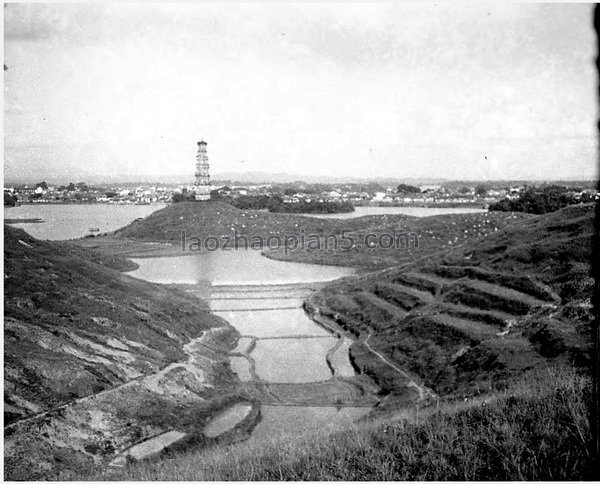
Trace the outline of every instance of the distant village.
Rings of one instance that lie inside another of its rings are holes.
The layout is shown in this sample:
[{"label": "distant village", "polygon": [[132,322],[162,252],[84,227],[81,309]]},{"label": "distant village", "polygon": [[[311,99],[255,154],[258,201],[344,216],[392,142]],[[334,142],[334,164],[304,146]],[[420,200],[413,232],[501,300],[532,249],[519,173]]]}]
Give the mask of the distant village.
[{"label": "distant village", "polygon": [[[239,198],[262,197],[277,197],[285,204],[325,202],[350,202],[353,206],[370,205],[424,206],[437,205],[445,206],[462,205],[485,206],[506,199],[516,199],[524,192],[535,187],[553,186],[560,187],[562,192],[576,199],[590,200],[599,199],[599,194],[594,182],[542,183],[510,183],[504,182],[472,183],[452,181],[440,184],[414,185],[401,183],[395,186],[385,186],[370,181],[363,184],[351,183],[320,184],[300,182],[283,183],[243,184],[226,180],[212,182],[211,198],[235,200]],[[88,186],[85,182],[51,185],[42,181],[35,184],[11,185],[4,188],[5,205],[36,203],[83,203],[138,204],[169,203],[193,191],[193,185],[171,185],[165,184]]]}]

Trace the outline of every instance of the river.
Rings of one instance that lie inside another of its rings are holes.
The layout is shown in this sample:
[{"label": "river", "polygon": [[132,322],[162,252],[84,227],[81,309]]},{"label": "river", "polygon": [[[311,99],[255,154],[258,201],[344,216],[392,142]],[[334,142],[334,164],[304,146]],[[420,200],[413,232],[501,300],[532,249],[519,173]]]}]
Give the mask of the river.
[{"label": "river", "polygon": [[418,217],[424,217],[437,215],[452,214],[477,213],[487,212],[487,209],[479,208],[457,207],[437,207],[431,208],[427,207],[397,206],[385,206],[381,207],[369,206],[357,206],[353,212],[325,214],[303,214],[307,216],[321,218],[344,219],[354,218],[371,215],[406,215]]}]

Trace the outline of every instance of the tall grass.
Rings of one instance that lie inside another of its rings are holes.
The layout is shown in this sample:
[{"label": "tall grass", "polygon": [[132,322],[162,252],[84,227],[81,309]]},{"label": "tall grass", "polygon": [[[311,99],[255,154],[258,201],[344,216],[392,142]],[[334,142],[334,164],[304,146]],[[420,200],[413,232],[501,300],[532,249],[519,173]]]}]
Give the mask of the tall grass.
[{"label": "tall grass", "polygon": [[586,405],[589,395],[588,380],[571,372],[557,374],[549,371],[545,374],[527,378],[505,392],[469,402],[445,404],[416,412],[404,412],[404,416],[393,423],[389,420],[359,423],[353,428],[332,434],[314,433],[258,444],[242,444],[203,451],[193,451],[171,458],[137,463],[108,475],[87,477],[95,479],[136,480],[461,480],[582,480],[590,475],[591,465],[588,449],[590,434]]}]

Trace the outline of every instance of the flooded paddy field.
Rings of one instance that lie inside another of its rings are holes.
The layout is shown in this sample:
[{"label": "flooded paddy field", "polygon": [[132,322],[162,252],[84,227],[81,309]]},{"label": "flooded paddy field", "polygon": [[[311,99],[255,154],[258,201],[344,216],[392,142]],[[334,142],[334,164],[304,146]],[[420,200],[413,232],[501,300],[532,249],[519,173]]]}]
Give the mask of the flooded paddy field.
[{"label": "flooded paddy field", "polygon": [[[193,257],[147,258],[134,260],[140,267],[130,275],[152,281],[178,285],[198,297],[207,298],[212,311],[230,323],[241,334],[230,352],[230,367],[237,375],[250,400],[260,402],[260,418],[250,437],[250,442],[266,438],[279,438],[287,434],[326,428],[340,428],[366,415],[378,400],[375,394],[378,388],[366,377],[356,375],[349,359],[350,339],[316,324],[302,308],[304,300],[324,282],[349,275],[353,272],[346,268],[290,263],[267,259],[252,251],[227,252],[202,254]],[[226,427],[230,429],[243,420],[251,407],[250,403],[241,403],[215,416],[205,427],[204,434],[210,436]],[[209,284],[207,290],[194,289],[197,283]]]},{"label": "flooded paddy field", "polygon": [[255,350],[250,354],[256,364],[256,374],[263,381],[275,383],[301,383],[327,380],[333,376],[326,360],[327,352],[334,347],[338,339],[331,337],[321,338],[294,338],[258,339]]},{"label": "flooded paddy field", "polygon": [[[297,307],[286,309],[271,309],[263,302],[262,309],[241,310],[237,309],[233,311],[224,309],[222,305],[220,311],[214,311],[217,315],[227,320],[242,336],[251,336],[259,338],[313,336],[330,336],[331,334],[311,320],[301,307]],[[275,301],[277,308],[280,302]],[[236,301],[235,307],[239,306]]]},{"label": "flooded paddy field", "polygon": [[351,426],[353,422],[368,414],[372,410],[368,407],[345,407],[325,406],[321,407],[311,406],[280,406],[262,405],[262,419],[257,425],[250,438],[247,442],[250,444],[267,440],[284,438],[288,436],[296,436],[317,430],[330,432]]}]

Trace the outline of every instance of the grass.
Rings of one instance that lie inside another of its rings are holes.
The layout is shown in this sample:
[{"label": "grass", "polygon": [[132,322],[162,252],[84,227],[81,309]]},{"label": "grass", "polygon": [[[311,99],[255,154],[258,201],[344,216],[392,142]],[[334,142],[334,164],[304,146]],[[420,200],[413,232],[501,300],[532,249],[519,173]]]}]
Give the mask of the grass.
[{"label": "grass", "polygon": [[521,380],[506,391],[466,402],[450,403],[405,413],[395,420],[390,414],[380,421],[360,423],[350,429],[332,434],[318,433],[293,437],[289,439],[250,445],[241,444],[204,451],[193,451],[167,459],[136,463],[108,475],[78,476],[83,479],[196,481],[219,480],[544,480],[581,480],[591,477],[592,464],[588,451],[590,431],[586,410],[589,388],[588,380],[572,371],[556,372],[549,370]]}]

